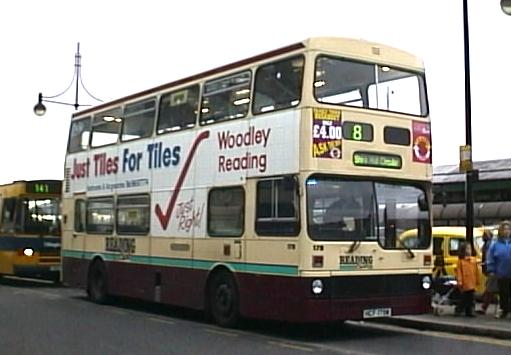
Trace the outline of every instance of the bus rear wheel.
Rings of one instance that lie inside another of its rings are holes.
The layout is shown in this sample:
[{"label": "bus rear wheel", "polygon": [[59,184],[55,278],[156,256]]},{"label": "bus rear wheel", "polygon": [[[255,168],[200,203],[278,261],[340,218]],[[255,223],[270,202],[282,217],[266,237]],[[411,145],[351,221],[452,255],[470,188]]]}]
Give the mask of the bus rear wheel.
[{"label": "bus rear wheel", "polygon": [[94,262],[89,271],[88,278],[87,290],[88,296],[91,301],[95,303],[102,304],[106,304],[108,301],[108,297],[107,276],[105,267],[103,262],[98,261]]},{"label": "bus rear wheel", "polygon": [[228,272],[219,272],[213,276],[209,289],[209,312],[214,322],[223,327],[233,327],[238,323],[239,317],[239,293],[234,278]]}]

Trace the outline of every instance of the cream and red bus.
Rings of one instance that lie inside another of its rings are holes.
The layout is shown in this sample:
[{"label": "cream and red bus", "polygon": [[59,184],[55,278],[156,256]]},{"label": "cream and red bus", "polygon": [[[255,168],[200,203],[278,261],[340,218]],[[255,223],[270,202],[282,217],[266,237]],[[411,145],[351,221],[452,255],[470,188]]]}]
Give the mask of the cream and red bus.
[{"label": "cream and red bus", "polygon": [[[430,309],[431,238],[431,138],[423,63],[418,58],[398,49],[366,41],[337,38],[313,38],[73,114],[67,150],[63,196],[63,282],[86,289],[91,300],[100,303],[115,295],[204,310],[218,323],[227,326],[234,325],[240,316],[301,322],[354,319],[424,313]],[[417,235],[412,244],[400,242],[400,234],[415,228]]]},{"label": "cream and red bus", "polygon": [[62,180],[24,180],[6,184],[0,185],[0,275],[47,279],[56,282],[60,282],[61,256],[60,200],[62,189]]}]

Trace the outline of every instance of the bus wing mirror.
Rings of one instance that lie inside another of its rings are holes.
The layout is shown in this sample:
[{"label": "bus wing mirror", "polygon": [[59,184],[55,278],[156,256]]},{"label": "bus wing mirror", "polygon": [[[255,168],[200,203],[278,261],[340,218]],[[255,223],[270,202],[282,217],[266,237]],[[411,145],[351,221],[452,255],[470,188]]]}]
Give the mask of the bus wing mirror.
[{"label": "bus wing mirror", "polygon": [[417,202],[418,206],[420,211],[427,211],[428,209],[428,205],[427,200],[423,194],[422,195],[418,197]]}]

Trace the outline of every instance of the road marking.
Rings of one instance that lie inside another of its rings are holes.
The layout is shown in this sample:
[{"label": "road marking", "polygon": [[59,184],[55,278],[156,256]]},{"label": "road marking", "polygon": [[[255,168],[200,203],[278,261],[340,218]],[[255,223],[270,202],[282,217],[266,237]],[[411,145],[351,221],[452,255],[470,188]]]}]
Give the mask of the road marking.
[{"label": "road marking", "polygon": [[336,347],[324,344],[325,343],[306,342],[294,341],[293,343],[281,341],[279,337],[261,334],[254,332],[237,329],[236,332],[229,332],[220,330],[216,328],[204,328],[207,332],[229,336],[234,336],[243,335],[252,338],[256,338],[266,342],[271,345],[291,348],[292,347],[297,350],[301,350],[309,352],[318,351],[327,351],[339,354],[348,355],[378,355],[375,353],[365,352]]},{"label": "road marking", "polygon": [[275,346],[296,350],[298,350],[308,352],[312,352],[316,350],[318,349],[316,349],[311,347],[305,346],[295,343],[286,342],[280,341],[269,341],[267,342],[273,346]]},{"label": "road marking", "polygon": [[112,309],[109,309],[111,313],[114,313],[120,315],[128,315],[129,313],[129,312],[121,310],[114,308],[110,308]]},{"label": "road marking", "polygon": [[233,332],[220,330],[219,329],[211,328],[205,328],[204,330],[209,333],[210,333],[227,336],[230,337],[238,337],[239,335]]},{"label": "road marking", "polygon": [[172,325],[176,323],[173,321],[168,320],[156,317],[146,317],[148,320],[156,322],[161,323]]},{"label": "road marking", "polygon": [[[338,347],[330,345],[327,345],[323,343],[316,343],[312,342],[307,345],[314,346],[315,350],[326,351],[327,351],[339,354],[348,355],[377,355],[380,353],[373,353],[364,351],[354,350],[343,348]],[[344,345],[339,345],[342,346]]]},{"label": "road marking", "polygon": [[59,299],[63,298],[63,296],[55,293],[38,290],[29,289],[26,289],[22,290],[17,290],[13,292],[14,295],[19,294],[34,294],[42,296],[47,299]]},{"label": "road marking", "polygon": [[204,330],[214,333],[226,335],[243,335],[252,338],[261,339],[261,341],[265,341],[270,345],[290,348],[295,347],[292,349],[307,351],[307,352],[320,351],[327,351],[339,354],[348,355],[376,355],[378,354],[369,352],[346,349],[346,347],[340,348],[322,343],[303,341],[294,341],[291,343],[286,341],[282,341],[280,337],[269,335],[261,334],[254,332],[237,329],[236,333],[232,332],[221,331],[216,328],[207,328]]},{"label": "road marking", "polygon": [[503,347],[507,347],[511,348],[511,341],[507,340],[500,339],[488,337],[484,337],[472,335],[454,334],[448,333],[444,333],[432,331],[426,331],[427,334],[431,334],[433,336],[446,338],[458,340],[467,341],[478,343],[482,343],[494,345],[498,345]]},{"label": "road marking", "polygon": [[434,337],[472,342],[477,343],[481,343],[494,345],[498,345],[504,347],[511,347],[511,341],[509,340],[500,339],[489,337],[485,337],[473,335],[466,335],[435,331],[424,330],[420,330],[408,328],[401,327],[392,325],[372,324],[365,323],[361,326],[365,326],[379,329],[383,329],[406,333],[420,335],[426,335]]}]

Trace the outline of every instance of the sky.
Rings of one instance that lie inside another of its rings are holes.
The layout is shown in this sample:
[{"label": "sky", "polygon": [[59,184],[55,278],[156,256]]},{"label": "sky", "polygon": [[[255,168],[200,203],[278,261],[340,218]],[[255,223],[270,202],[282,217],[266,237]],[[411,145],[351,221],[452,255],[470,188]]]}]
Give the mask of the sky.
[{"label": "sky", "polygon": [[[217,0],[158,1],[56,0],[20,0],[0,2],[0,184],[29,179],[62,179],[70,118],[74,111],[74,107],[48,103],[46,115],[39,117],[33,114],[39,91],[45,96],[57,95],[66,89],[73,79],[76,48],[79,41],[82,58],[81,78],[86,88],[92,95],[107,102],[210,69],[316,36],[335,36],[369,40],[400,48],[421,57],[425,63],[432,127],[433,165],[457,164],[459,160],[459,146],[465,144],[464,66],[462,0],[331,0],[299,1],[275,0],[239,1]],[[511,18],[501,11],[500,0],[468,0],[472,98],[472,126],[473,160],[482,160],[511,158],[511,92],[507,83],[511,83]],[[80,88],[78,101],[81,105],[98,103]],[[74,103],[74,88],[55,100]]]}]

